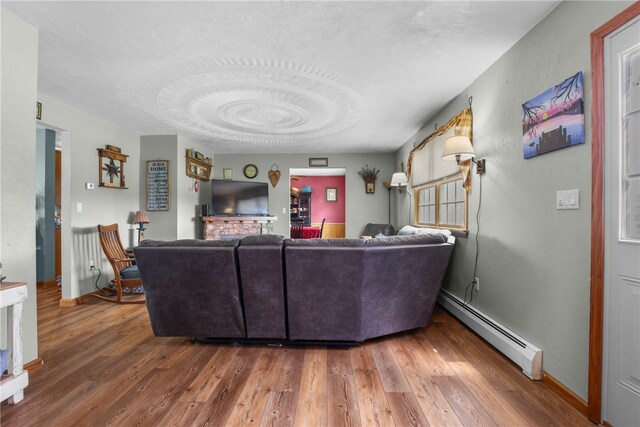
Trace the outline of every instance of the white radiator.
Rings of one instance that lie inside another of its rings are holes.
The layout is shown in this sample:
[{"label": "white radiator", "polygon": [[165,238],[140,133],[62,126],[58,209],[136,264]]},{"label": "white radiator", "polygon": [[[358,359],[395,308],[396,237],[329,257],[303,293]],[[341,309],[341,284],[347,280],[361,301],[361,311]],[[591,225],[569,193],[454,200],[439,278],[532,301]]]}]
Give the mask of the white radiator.
[{"label": "white radiator", "polygon": [[464,305],[462,300],[445,290],[441,290],[437,301],[445,308],[466,325],[491,344],[512,361],[522,368],[524,374],[534,380],[541,380],[542,374],[542,350],[529,343],[511,331],[469,305]]}]

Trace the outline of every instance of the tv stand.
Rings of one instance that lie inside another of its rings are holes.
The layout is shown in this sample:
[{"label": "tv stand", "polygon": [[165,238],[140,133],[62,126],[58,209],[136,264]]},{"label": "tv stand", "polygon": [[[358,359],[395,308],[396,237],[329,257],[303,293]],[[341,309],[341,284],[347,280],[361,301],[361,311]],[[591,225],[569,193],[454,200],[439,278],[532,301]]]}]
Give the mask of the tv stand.
[{"label": "tv stand", "polygon": [[225,236],[232,235],[235,237],[239,236],[263,234],[263,225],[276,221],[278,217],[272,216],[220,216],[219,215],[202,217],[204,228],[204,240],[223,240]]}]

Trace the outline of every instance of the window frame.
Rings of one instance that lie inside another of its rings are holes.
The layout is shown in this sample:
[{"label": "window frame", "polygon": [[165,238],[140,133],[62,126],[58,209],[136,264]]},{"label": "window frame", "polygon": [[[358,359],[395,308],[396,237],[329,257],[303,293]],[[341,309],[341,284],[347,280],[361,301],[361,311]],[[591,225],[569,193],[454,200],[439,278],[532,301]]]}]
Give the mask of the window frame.
[{"label": "window frame", "polygon": [[[440,198],[441,186],[457,180],[462,180],[461,186],[463,185],[464,177],[461,171],[448,176],[422,184],[413,188],[414,198],[414,224],[419,227],[445,229],[461,233],[468,233],[468,192],[464,191],[464,224],[462,227],[454,225],[442,224],[440,218],[441,202]],[[434,186],[435,198],[435,225],[426,223],[419,222],[420,196],[420,191]]]}]

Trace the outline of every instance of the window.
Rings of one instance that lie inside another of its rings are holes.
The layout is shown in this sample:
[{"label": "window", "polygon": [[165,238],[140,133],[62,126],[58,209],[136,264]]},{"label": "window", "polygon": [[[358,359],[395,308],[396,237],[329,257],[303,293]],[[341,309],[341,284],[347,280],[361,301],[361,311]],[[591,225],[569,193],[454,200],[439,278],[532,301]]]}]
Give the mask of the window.
[{"label": "window", "polygon": [[419,186],[414,189],[416,204],[416,209],[415,216],[417,225],[447,228],[457,230],[467,230],[467,195],[463,185],[463,179],[462,174],[459,173]]}]

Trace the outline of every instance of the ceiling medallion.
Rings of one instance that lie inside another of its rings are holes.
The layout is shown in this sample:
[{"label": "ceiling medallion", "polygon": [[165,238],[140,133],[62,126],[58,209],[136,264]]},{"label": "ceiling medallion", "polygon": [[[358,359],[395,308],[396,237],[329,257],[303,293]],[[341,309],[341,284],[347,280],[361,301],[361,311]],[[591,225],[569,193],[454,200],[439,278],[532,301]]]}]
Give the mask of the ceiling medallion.
[{"label": "ceiling medallion", "polygon": [[338,76],[312,67],[285,61],[243,58],[224,58],[220,59],[204,59],[163,69],[149,76],[138,88],[137,100],[148,113],[164,123],[189,132],[230,141],[253,143],[303,143],[315,138],[337,133],[354,125],[362,115],[364,103],[361,97]]}]

